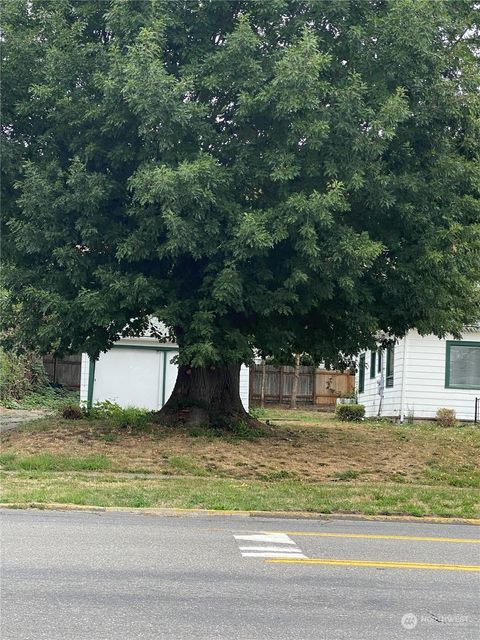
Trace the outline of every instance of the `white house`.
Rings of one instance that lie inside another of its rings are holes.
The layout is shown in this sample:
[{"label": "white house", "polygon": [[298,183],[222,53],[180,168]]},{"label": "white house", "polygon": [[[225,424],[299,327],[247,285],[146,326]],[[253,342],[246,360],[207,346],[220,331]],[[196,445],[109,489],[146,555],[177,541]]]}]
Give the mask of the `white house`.
[{"label": "white house", "polygon": [[356,383],[358,402],[365,405],[367,417],[380,416],[391,417],[403,421],[408,418],[434,418],[439,408],[454,409],[459,420],[474,420],[477,397],[477,419],[480,419],[480,326],[465,328],[462,341],[450,337],[440,339],[432,335],[420,336],[417,331],[412,330],[393,347],[384,350],[368,351],[360,354]]},{"label": "white house", "polygon": [[[80,403],[86,406],[91,406],[96,403],[108,400],[116,403],[123,407],[133,406],[153,410],[159,410],[170,397],[176,381],[177,367],[171,360],[179,352],[176,344],[162,344],[154,337],[122,338],[107,353],[102,353],[96,362],[90,360],[87,354],[82,354],[80,393]],[[242,366],[240,374],[240,394],[243,404],[247,411],[249,406],[249,376],[247,367]]]}]

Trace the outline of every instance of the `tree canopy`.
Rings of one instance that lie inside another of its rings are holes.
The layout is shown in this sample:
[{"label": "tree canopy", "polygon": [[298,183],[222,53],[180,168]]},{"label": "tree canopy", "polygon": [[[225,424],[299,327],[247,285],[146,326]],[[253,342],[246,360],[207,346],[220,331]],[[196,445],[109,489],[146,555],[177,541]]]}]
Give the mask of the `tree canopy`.
[{"label": "tree canopy", "polygon": [[194,367],[250,360],[254,346],[266,356],[305,352],[328,362],[372,344],[377,330],[400,336],[413,326],[423,333],[456,333],[479,316],[480,215],[478,18],[474,0],[294,0],[214,0],[4,0],[2,17],[4,285],[9,293],[3,321],[21,335],[25,344],[59,352],[87,350],[94,357],[121,336],[143,332],[150,316],[157,316],[180,343],[180,363]]}]

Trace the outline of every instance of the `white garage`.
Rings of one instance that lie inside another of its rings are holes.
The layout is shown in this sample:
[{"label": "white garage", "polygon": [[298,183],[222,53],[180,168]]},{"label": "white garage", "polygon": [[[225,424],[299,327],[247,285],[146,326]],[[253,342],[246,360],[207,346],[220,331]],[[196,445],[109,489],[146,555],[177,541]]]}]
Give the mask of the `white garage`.
[{"label": "white garage", "polygon": [[[125,338],[116,343],[110,351],[101,354],[96,362],[90,360],[87,354],[82,354],[80,398],[82,404],[89,407],[98,402],[108,401],[116,403],[123,407],[133,406],[151,410],[158,410],[167,402],[173,390],[177,375],[177,366],[171,360],[179,353],[175,344],[161,344],[154,338],[141,338]],[[240,394],[244,407],[248,412],[249,402],[249,375],[247,367],[242,366],[240,373]]]}]

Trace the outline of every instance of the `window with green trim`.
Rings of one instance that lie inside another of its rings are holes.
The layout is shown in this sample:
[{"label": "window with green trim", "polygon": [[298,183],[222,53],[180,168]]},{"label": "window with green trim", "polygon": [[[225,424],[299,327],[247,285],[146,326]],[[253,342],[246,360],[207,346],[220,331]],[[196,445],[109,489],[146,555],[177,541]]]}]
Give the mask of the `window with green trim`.
[{"label": "window with green trim", "polygon": [[364,392],[365,384],[365,354],[361,354],[359,360],[359,378],[358,393],[362,393]]},{"label": "window with green trim", "polygon": [[381,373],[382,369],[383,352],[382,349],[379,349],[377,355],[377,373]]},{"label": "window with green trim", "polygon": [[456,341],[447,341],[446,348],[446,363],[445,388],[470,389],[480,389],[480,342]]},{"label": "window with green trim", "polygon": [[385,383],[386,387],[394,387],[394,346],[389,346],[386,351],[386,362]]},{"label": "window with green trim", "polygon": [[372,350],[370,360],[370,379],[375,378],[376,370],[375,371],[376,361],[376,352]]}]

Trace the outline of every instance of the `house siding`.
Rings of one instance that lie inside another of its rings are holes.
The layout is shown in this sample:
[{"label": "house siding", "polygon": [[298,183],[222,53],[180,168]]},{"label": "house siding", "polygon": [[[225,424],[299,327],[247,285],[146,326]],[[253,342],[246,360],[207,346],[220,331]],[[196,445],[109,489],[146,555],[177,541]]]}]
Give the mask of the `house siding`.
[{"label": "house siding", "polygon": [[[404,340],[402,340],[394,347],[394,378],[393,387],[388,387],[384,386],[384,395],[381,410],[381,415],[385,416],[400,417],[401,403],[401,389],[404,367]],[[376,372],[375,378],[370,378],[370,361],[371,351],[366,351],[365,391],[358,394],[358,402],[365,405],[365,416],[370,417],[377,416],[379,411],[380,397],[378,393],[378,381],[380,374]],[[386,352],[384,349],[382,360],[382,373],[385,382],[386,374]]]},{"label": "house siding", "polygon": [[[452,338],[440,339],[432,335],[420,336],[417,331],[410,331],[405,338],[399,341],[395,348],[394,379],[394,388],[384,388],[384,398],[381,415],[400,419],[402,411],[402,384],[403,386],[403,414],[405,418],[410,415],[416,418],[434,418],[438,409],[443,407],[455,410],[458,420],[474,420],[475,397],[480,397],[480,389],[454,389],[445,387],[445,373],[447,340]],[[377,377],[371,380],[367,369],[365,380],[365,392],[358,396],[359,402],[365,405],[367,417],[378,415],[379,396],[377,390]],[[463,336],[465,341],[480,342],[480,331],[470,331]],[[370,352],[366,353],[367,366],[370,361]],[[382,367],[385,373],[385,357]],[[406,375],[404,358],[406,352]]]},{"label": "house siding", "polygon": [[81,359],[81,367],[80,390],[80,402],[84,407],[87,403],[88,397],[88,389],[89,367],[89,358],[87,354],[83,352]]},{"label": "house siding", "polygon": [[[420,336],[416,331],[410,333],[409,361],[406,382],[406,412],[411,412],[416,418],[430,418],[435,417],[437,410],[444,407],[455,410],[458,420],[473,420],[474,414],[475,398],[480,396],[480,389],[454,389],[445,387],[445,375],[447,339],[440,339],[434,336]],[[463,337],[465,341],[480,342],[480,331],[465,333]]]}]

